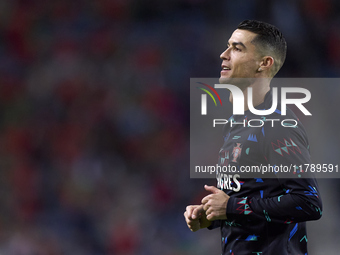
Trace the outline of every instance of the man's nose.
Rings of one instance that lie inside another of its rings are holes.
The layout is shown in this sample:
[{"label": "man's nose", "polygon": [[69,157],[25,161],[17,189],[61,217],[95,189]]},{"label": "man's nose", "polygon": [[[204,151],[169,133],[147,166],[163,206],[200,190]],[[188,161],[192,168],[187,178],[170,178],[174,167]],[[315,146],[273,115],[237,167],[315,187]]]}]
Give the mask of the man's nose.
[{"label": "man's nose", "polygon": [[229,60],[230,59],[229,48],[228,48],[223,52],[221,53],[220,58],[223,60]]}]

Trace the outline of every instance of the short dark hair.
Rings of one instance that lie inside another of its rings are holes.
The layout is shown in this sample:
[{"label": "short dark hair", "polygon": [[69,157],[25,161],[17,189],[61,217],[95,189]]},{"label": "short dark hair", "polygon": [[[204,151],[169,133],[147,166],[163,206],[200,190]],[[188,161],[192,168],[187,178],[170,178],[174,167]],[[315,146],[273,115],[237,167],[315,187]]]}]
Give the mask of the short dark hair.
[{"label": "short dark hair", "polygon": [[246,30],[257,34],[252,43],[257,46],[262,53],[273,57],[274,61],[273,76],[279,71],[283,64],[285,60],[286,56],[287,46],[286,41],[279,29],[272,25],[261,21],[253,20],[245,20],[239,24],[237,28],[242,30]]}]

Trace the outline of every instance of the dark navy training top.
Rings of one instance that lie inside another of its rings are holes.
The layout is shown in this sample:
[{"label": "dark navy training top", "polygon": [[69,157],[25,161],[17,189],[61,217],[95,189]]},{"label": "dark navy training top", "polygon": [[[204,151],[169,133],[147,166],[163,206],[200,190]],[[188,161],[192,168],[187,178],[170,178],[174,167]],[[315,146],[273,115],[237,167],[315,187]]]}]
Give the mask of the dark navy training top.
[{"label": "dark navy training top", "polygon": [[[274,113],[266,116],[258,116],[247,110],[244,115],[232,116],[224,128],[224,143],[219,153],[219,166],[232,167],[234,171],[229,173],[223,172],[217,173],[217,187],[225,191],[230,197],[227,206],[227,220],[214,221],[209,229],[220,227],[221,233],[222,254],[245,255],[285,255],[289,254],[298,255],[307,255],[307,237],[305,221],[320,219],[322,212],[322,205],[316,180],[307,176],[305,164],[311,164],[307,135],[301,123],[293,112],[289,108],[285,116],[281,115],[280,102]],[[257,110],[270,109],[272,105],[272,93],[268,92],[263,103],[256,107]],[[273,171],[267,174],[259,173],[254,176],[254,172],[250,178],[248,174],[253,168],[253,171],[265,169]],[[238,124],[230,126],[231,121]]]}]

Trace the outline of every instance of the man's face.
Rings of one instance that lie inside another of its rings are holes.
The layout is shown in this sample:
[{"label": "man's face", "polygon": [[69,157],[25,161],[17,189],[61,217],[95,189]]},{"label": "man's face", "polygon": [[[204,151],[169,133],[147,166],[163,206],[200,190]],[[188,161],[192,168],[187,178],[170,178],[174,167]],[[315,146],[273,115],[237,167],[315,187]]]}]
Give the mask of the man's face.
[{"label": "man's face", "polygon": [[220,80],[220,83],[228,83],[235,78],[254,78],[260,65],[261,59],[260,55],[258,51],[252,41],[256,36],[256,34],[250,31],[237,29],[233,33],[227,44],[227,49],[219,56],[222,60],[222,68]]}]

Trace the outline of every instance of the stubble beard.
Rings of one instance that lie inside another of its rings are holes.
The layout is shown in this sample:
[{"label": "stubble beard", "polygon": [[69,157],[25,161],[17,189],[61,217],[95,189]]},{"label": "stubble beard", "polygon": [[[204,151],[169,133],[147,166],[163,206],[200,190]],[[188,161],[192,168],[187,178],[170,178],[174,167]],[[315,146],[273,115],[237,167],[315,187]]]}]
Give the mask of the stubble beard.
[{"label": "stubble beard", "polygon": [[255,78],[243,78],[225,77],[220,77],[219,79],[219,83],[222,84],[230,84],[235,86],[239,88],[243,91],[253,83],[253,79]]}]

